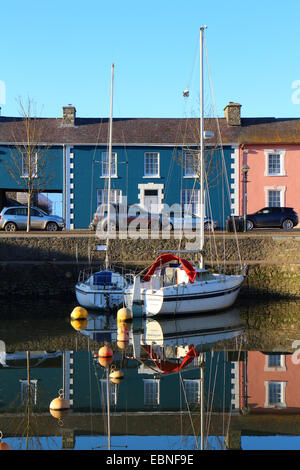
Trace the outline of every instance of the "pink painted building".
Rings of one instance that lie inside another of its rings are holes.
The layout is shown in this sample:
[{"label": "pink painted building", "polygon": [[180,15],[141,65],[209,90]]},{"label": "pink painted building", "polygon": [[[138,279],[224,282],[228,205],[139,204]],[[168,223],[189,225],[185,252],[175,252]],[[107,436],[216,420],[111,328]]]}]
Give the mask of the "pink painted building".
[{"label": "pink painted building", "polygon": [[247,178],[247,213],[249,214],[268,206],[293,207],[300,217],[300,187],[299,183],[300,165],[300,119],[251,118],[241,118],[240,122],[239,143],[239,192],[238,211],[240,216],[244,214],[244,188],[242,167],[246,165],[249,167]]},{"label": "pink painted building", "polygon": [[[270,206],[293,207],[300,215],[300,188],[299,184],[300,164],[300,145],[270,146],[272,145],[250,145],[248,144],[240,148],[240,169],[246,164],[250,168],[248,172],[247,193],[247,213],[252,213],[264,207]],[[240,183],[240,199],[239,203],[240,207],[240,215],[243,214],[244,201],[243,178],[241,174]]]}]

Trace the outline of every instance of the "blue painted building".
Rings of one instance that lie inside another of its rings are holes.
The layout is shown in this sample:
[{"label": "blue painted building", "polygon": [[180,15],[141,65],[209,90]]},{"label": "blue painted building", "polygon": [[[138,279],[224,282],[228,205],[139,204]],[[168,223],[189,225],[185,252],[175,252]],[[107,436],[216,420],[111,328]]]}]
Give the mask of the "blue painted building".
[{"label": "blue painted building", "polygon": [[[197,136],[199,121],[195,119],[114,119],[113,126],[111,200],[117,203],[127,197],[127,205],[139,204],[148,209],[152,203],[159,213],[166,206],[191,204],[193,213],[199,212],[199,185],[195,184],[195,173],[194,163],[197,152]],[[56,192],[62,194],[63,212],[67,228],[76,229],[87,228],[98,205],[107,200],[108,168],[108,141],[109,119],[77,118],[74,106],[63,107],[63,117],[59,119],[41,119],[43,126],[43,133],[41,137],[41,147],[46,148],[51,162],[49,166],[50,179],[46,186],[42,188],[42,192]],[[207,176],[209,190],[206,190],[206,212],[218,220],[219,226],[224,226],[224,222],[230,213],[238,214],[238,181],[239,125],[228,120],[228,113],[219,121],[222,140],[222,145],[214,138],[207,142],[207,150],[209,165]],[[0,117],[0,178],[1,206],[5,204],[4,192],[21,189],[7,172],[7,163],[15,143],[11,126],[18,126],[21,137],[24,124],[20,119],[15,122],[12,118]],[[220,135],[214,119],[205,119],[205,129],[214,132],[215,136]],[[224,194],[226,203],[224,212],[223,206]]]}]

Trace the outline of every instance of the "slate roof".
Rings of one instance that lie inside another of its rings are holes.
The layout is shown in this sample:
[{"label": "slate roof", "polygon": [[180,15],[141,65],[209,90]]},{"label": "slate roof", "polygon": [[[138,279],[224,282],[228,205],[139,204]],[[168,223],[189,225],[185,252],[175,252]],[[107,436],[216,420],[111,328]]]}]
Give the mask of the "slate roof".
[{"label": "slate roof", "polygon": [[289,144],[300,144],[300,119],[296,118],[243,118],[241,128],[240,127],[239,143],[243,144],[282,144],[280,145]]},{"label": "slate roof", "polygon": [[[178,145],[196,143],[199,139],[199,119],[153,118],[115,118],[113,121],[113,144],[139,145],[143,144],[166,145]],[[62,119],[46,118],[41,118],[36,121],[41,129],[40,142],[52,144],[107,144],[108,140],[109,126],[109,119],[105,118],[76,118],[75,126],[67,126],[63,125]],[[16,118],[0,117],[0,142],[7,143],[22,142],[25,138],[25,127],[21,118]],[[238,128],[231,126],[227,126],[225,119],[220,119],[220,125],[223,143],[228,143],[237,142],[238,132]],[[216,123],[215,119],[206,119],[205,128],[217,132]]]},{"label": "slate roof", "polygon": [[[144,144],[180,146],[195,143],[199,140],[199,120],[195,118],[184,119],[170,118],[114,118],[113,123],[113,143],[123,145],[140,145]],[[300,118],[276,118],[242,118],[240,126],[229,126],[224,118],[219,118],[219,127],[223,144],[300,144]],[[40,142],[51,144],[71,144],[76,145],[93,144],[107,144],[108,140],[109,124],[108,118],[76,118],[75,126],[64,126],[61,118],[38,118],[38,124],[42,131]],[[20,142],[25,139],[25,128],[21,118],[6,117],[2,116],[0,120],[0,143],[9,143]],[[218,129],[214,118],[206,118],[204,127],[218,135]]]}]

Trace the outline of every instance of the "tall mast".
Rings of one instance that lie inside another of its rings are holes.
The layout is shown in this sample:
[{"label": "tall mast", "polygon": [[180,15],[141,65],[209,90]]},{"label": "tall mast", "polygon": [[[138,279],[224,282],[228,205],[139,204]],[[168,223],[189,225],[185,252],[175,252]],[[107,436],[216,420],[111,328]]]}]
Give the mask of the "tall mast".
[{"label": "tall mast", "polygon": [[105,264],[107,270],[109,266],[108,252],[109,238],[110,227],[110,223],[111,207],[110,208],[111,200],[111,174],[112,152],[112,127],[113,105],[113,90],[114,68],[114,64],[112,64],[111,73],[111,92],[110,109],[110,113],[109,136],[109,145],[108,174],[108,187],[107,204],[108,208],[107,213],[108,220],[107,227],[106,253]]},{"label": "tall mast", "polygon": [[204,257],[202,252],[204,244],[204,109],[204,95],[203,72],[203,43],[204,29],[206,29],[206,25],[200,28],[200,241],[201,263],[201,268],[204,268]]}]

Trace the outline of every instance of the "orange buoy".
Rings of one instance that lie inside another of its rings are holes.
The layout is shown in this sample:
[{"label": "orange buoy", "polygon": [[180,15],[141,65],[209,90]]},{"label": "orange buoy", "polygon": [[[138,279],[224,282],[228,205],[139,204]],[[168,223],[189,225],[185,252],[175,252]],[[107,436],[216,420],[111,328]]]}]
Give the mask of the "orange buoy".
[{"label": "orange buoy", "polygon": [[11,450],[11,448],[6,442],[2,441],[0,441],[0,450]]},{"label": "orange buoy", "polygon": [[107,346],[104,346],[100,348],[98,354],[98,362],[104,367],[105,367],[111,364],[113,360],[113,353],[112,349]]},{"label": "orange buoy", "polygon": [[70,406],[69,402],[65,399],[61,397],[56,397],[58,398],[53,399],[50,404],[50,412],[53,417],[58,419],[61,418],[67,414],[70,408]]},{"label": "orange buoy", "polygon": [[119,349],[124,350],[127,345],[128,345],[129,341],[129,337],[128,333],[124,332],[119,332],[117,336],[117,344],[119,348]]},{"label": "orange buoy", "polygon": [[124,378],[124,373],[122,371],[118,370],[115,370],[110,373],[109,377],[111,381],[112,382],[116,384],[120,383]]}]

